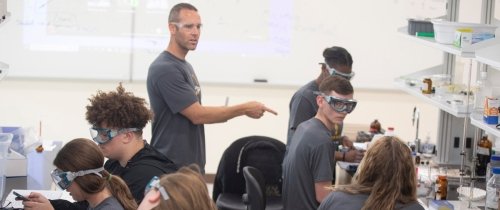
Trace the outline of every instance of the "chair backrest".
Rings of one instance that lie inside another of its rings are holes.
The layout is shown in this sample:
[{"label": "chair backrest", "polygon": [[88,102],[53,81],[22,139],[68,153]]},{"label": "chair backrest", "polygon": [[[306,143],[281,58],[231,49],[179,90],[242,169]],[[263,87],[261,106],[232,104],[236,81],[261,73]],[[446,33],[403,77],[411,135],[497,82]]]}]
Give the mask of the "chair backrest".
[{"label": "chair backrest", "polygon": [[282,163],[286,147],[284,143],[275,139],[263,136],[247,136],[239,139],[233,142],[224,152],[221,158],[214,181],[213,192],[212,198],[216,201],[220,193],[229,193],[243,195],[246,191],[245,182],[242,171],[243,167],[249,165],[261,170],[267,187],[264,191],[265,195],[281,196],[281,191]]},{"label": "chair backrest", "polygon": [[266,198],[264,192],[264,186],[265,188],[264,179],[262,173],[257,168],[250,166],[245,166],[243,169],[243,173],[245,180],[247,192],[246,194],[247,202],[247,210],[264,210],[266,205]]}]

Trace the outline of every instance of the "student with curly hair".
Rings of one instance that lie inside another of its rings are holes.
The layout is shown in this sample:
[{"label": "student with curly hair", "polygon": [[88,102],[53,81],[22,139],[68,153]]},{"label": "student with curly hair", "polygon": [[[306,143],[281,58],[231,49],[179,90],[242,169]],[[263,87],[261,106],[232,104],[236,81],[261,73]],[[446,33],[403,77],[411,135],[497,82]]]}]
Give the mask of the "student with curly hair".
[{"label": "student with curly hair", "polygon": [[[91,125],[90,131],[92,139],[96,142],[104,155],[108,160],[103,167],[114,175],[120,176],[126,183],[137,203],[141,202],[144,195],[143,191],[148,182],[152,177],[174,172],[178,169],[176,165],[164,155],[149,145],[142,137],[143,130],[146,125],[152,118],[152,114],[147,105],[145,99],[135,96],[130,92],[126,92],[121,83],[115,90],[107,92],[99,91],[89,99],[90,103],[87,107],[86,118]],[[63,200],[50,200],[56,209],[86,209],[86,204],[81,202],[73,203]]]},{"label": "student with curly hair", "polygon": [[[113,175],[104,169],[104,157],[97,145],[90,140],[81,138],[75,139],[67,143],[58,153],[53,162],[56,167],[52,172],[51,175],[58,187],[69,192],[75,201],[87,201],[89,205],[88,209],[93,210],[132,210],[138,208],[126,184],[120,177]],[[24,209],[30,210],[34,209],[38,210],[43,209],[54,209],[46,198],[42,194],[33,192],[28,197],[29,201],[23,201]]]},{"label": "student with curly hair", "polygon": [[90,103],[87,107],[86,119],[92,125],[90,129],[92,138],[99,146],[105,157],[109,158],[104,167],[112,173],[121,177],[128,185],[134,197],[139,204],[143,197],[143,189],[152,177],[174,172],[177,170],[177,166],[169,159],[164,155],[148,144],[142,137],[143,130],[146,125],[152,118],[152,113],[148,108],[146,101],[142,98],[134,96],[131,92],[126,92],[121,83],[115,91],[105,92],[100,91],[90,99]]},{"label": "student with curly hair", "polygon": [[358,209],[362,210],[375,209],[394,210],[392,209],[405,210],[423,210],[424,208],[418,203],[416,193],[417,184],[416,175],[416,171],[412,159],[410,148],[402,141],[398,138],[393,136],[384,136],[375,142],[368,150],[364,158],[361,162],[354,177],[349,185],[335,186],[334,190],[321,204],[318,210],[351,209],[353,210]]},{"label": "student with curly hair", "polygon": [[158,210],[170,209],[181,210],[215,210],[217,209],[208,192],[207,187],[202,176],[201,176],[199,167],[195,164],[192,164],[188,166],[182,167],[178,172],[162,176],[160,180],[158,177],[153,178],[145,189],[145,197],[138,209],[139,210],[151,210],[149,209]]}]

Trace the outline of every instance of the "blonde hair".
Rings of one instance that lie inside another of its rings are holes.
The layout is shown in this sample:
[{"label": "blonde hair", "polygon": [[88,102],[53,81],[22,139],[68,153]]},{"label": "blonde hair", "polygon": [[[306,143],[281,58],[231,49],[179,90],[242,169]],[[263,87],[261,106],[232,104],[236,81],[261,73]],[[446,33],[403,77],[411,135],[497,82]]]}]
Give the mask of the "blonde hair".
[{"label": "blonde hair", "polygon": [[206,184],[200,173],[200,169],[197,165],[193,164],[187,167],[183,167],[176,172],[162,176],[160,180],[160,185],[164,187],[169,197],[168,201],[161,199],[160,204],[152,209],[157,210],[171,209],[182,210],[215,210],[217,209],[214,203],[210,197],[208,191]]},{"label": "blonde hair", "polygon": [[397,203],[408,204],[416,201],[416,174],[414,165],[412,160],[411,151],[407,145],[402,142],[399,138],[391,136],[384,136],[375,142],[370,148],[361,162],[356,173],[353,178],[351,184],[347,185],[337,186],[333,189],[336,191],[342,191],[351,194],[369,194],[368,198],[363,205],[362,210],[373,209],[394,209]]}]

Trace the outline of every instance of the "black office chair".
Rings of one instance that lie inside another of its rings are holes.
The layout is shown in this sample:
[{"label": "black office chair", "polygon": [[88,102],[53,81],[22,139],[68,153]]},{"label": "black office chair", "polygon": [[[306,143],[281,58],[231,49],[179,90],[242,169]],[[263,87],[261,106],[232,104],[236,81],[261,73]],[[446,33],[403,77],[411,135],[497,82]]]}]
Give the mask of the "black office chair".
[{"label": "black office chair", "polygon": [[245,166],[243,169],[243,173],[245,180],[247,193],[243,194],[243,201],[247,206],[247,210],[264,210],[266,206],[266,197],[264,193],[265,185],[265,181],[261,172],[257,168],[250,166]]},{"label": "black office chair", "polygon": [[248,193],[246,187],[245,179],[243,173],[244,166],[251,166],[256,168],[261,171],[265,186],[262,191],[266,197],[266,210],[282,210],[283,206],[281,200],[281,167],[286,147],[282,142],[272,138],[261,136],[247,136],[239,139],[235,141],[225,150],[218,167],[214,182],[213,193],[213,198],[219,210],[247,210],[247,205],[242,201],[243,194]]}]

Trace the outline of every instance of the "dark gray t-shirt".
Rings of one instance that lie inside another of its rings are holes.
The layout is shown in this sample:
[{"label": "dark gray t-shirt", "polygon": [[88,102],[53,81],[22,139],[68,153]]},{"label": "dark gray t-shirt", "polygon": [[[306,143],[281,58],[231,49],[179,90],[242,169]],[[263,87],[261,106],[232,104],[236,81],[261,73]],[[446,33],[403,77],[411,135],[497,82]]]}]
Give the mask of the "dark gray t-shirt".
[{"label": "dark gray t-shirt", "polygon": [[[339,192],[333,192],[325,198],[318,209],[319,210],[337,210],[341,209],[358,210],[362,208],[364,204],[368,197],[368,194],[350,194],[343,192],[337,191]],[[403,204],[400,203],[396,204],[395,210],[425,210],[418,202],[413,202],[415,203]]]},{"label": "dark gray t-shirt", "polygon": [[154,113],[154,117],[152,123],[152,134],[151,145],[165,155],[176,164],[180,167],[194,163],[199,165],[203,173],[206,161],[205,152],[205,145],[204,126],[194,124],[180,112],[197,101],[201,104],[201,89],[194,71],[191,65],[184,60],[180,60],[167,51],[163,51],[150,66],[147,79],[147,89],[151,106]]},{"label": "dark gray t-shirt", "polygon": [[289,105],[290,113],[288,125],[287,145],[289,145],[293,135],[295,131],[299,124],[315,116],[318,109],[318,106],[316,102],[316,95],[312,92],[316,91],[320,91],[316,81],[313,80],[300,88],[297,92],[293,95]]},{"label": "dark gray t-shirt", "polygon": [[124,210],[124,209],[117,199],[115,197],[111,196],[110,196],[97,205],[95,208],[93,208],[89,206],[88,209],[89,210]]},{"label": "dark gray t-shirt", "polygon": [[332,181],[333,175],[332,171],[333,162],[332,158],[333,152],[331,141],[331,133],[319,119],[315,118],[311,118],[298,126],[283,162],[283,195],[284,209],[291,210],[315,210],[320,204],[316,201],[315,186],[316,182]]},{"label": "dark gray t-shirt", "polygon": [[[287,147],[289,146],[295,131],[299,124],[314,117],[316,114],[319,107],[316,101],[316,96],[315,92],[319,91],[319,87],[315,80],[314,80],[301,87],[298,91],[296,91],[293,95],[289,105],[290,113],[288,125],[287,138]],[[334,135],[334,139],[340,139],[342,131],[342,125],[338,125],[337,129],[331,134]]]}]

